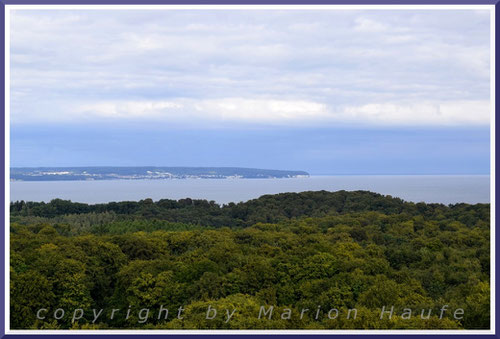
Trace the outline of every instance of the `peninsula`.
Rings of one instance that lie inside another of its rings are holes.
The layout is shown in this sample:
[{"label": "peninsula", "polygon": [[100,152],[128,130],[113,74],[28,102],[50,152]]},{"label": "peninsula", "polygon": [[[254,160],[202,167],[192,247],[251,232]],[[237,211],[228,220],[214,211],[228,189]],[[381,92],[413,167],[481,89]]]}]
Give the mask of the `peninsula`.
[{"label": "peninsula", "polygon": [[241,168],[235,167],[155,167],[151,166],[147,167],[106,167],[15,167],[10,169],[10,181],[54,181],[77,180],[117,180],[162,179],[232,179],[247,178],[258,179],[281,178],[292,178],[309,177],[308,173],[304,171],[276,170],[268,169]]}]

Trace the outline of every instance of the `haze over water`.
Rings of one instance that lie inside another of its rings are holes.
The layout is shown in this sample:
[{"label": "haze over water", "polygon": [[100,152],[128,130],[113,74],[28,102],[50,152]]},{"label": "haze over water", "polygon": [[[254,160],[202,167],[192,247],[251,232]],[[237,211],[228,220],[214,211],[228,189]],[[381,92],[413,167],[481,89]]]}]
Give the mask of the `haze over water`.
[{"label": "haze over water", "polygon": [[10,200],[41,201],[47,202],[55,198],[87,203],[102,203],[114,201],[135,201],[151,197],[153,200],[190,198],[212,200],[222,204],[232,202],[246,201],[267,194],[323,190],[333,191],[344,190],[366,190],[401,198],[406,201],[449,204],[464,202],[469,203],[490,203],[490,175],[388,175],[364,176],[312,176],[308,178],[278,179],[190,179],[168,180],[111,180],[89,181],[66,181],[10,182]]}]

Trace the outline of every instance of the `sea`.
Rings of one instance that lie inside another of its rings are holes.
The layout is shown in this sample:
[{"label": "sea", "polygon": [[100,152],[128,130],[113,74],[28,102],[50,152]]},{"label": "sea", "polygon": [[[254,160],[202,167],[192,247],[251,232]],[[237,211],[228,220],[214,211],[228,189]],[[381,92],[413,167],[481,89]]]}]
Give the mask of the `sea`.
[{"label": "sea", "polygon": [[462,203],[490,203],[490,175],[359,175],[351,176],[343,175],[341,176],[314,176],[303,178],[261,179],[177,179],[155,180],[107,180],[85,181],[10,181],[10,201],[48,201],[57,198],[85,203],[104,203],[114,201],[136,201],[147,198],[155,200],[188,198],[212,200],[220,204],[235,203],[254,199],[266,194],[325,190],[330,191],[344,190],[348,191],[365,190],[400,198],[406,201],[449,204]]}]

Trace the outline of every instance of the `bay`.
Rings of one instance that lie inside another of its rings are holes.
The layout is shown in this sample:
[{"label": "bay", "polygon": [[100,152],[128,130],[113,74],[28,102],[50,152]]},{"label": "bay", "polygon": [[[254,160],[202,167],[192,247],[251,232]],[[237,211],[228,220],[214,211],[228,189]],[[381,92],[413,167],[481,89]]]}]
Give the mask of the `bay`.
[{"label": "bay", "polygon": [[348,190],[366,190],[401,198],[407,201],[450,204],[463,202],[468,203],[490,203],[490,175],[375,175],[371,176],[357,175],[355,176],[313,176],[306,178],[276,179],[185,179],[153,180],[113,180],[91,181],[48,181],[28,182],[18,181],[10,182],[10,200],[41,201],[48,202],[55,198],[87,203],[102,203],[114,201],[135,201],[147,198],[155,200],[188,198],[213,200],[219,203],[239,202],[257,198],[265,194],[325,190],[329,191]]}]

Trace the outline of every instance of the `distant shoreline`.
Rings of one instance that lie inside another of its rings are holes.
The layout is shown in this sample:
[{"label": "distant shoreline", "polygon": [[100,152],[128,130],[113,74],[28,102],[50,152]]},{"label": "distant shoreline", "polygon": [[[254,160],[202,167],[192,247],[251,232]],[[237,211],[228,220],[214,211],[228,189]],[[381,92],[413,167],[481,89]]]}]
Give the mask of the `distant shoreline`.
[{"label": "distant shoreline", "polygon": [[86,181],[109,180],[136,180],[147,179],[151,180],[186,179],[239,179],[243,178],[252,179],[300,178],[301,177],[308,177],[309,173],[304,171],[284,170],[229,167],[159,167],[155,166],[133,167],[91,166],[87,167],[11,167],[10,181]]},{"label": "distant shoreline", "polygon": [[244,179],[249,180],[263,180],[286,179],[300,179],[317,178],[340,177],[358,177],[362,178],[373,177],[425,177],[429,178],[436,177],[490,177],[490,174],[317,174],[302,175],[287,177],[262,177],[258,178],[250,177],[247,178],[243,177],[198,177],[172,178],[115,178],[93,179],[75,179],[65,178],[50,180],[23,180],[10,178],[10,182],[49,182],[47,181],[56,182],[85,182],[108,181],[114,182],[121,181],[167,181],[171,180],[180,181],[187,180],[185,181],[194,180],[240,180]]}]

